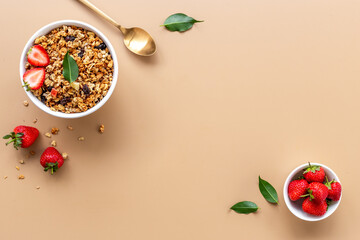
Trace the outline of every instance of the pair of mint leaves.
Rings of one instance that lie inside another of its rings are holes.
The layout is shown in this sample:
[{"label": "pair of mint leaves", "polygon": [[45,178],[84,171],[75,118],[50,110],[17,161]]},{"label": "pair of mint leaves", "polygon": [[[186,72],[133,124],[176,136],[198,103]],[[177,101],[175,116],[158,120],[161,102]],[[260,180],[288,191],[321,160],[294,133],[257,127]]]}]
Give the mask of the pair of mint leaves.
[{"label": "pair of mint leaves", "polygon": [[[279,204],[278,201],[278,196],[276,191],[274,187],[268,182],[264,180],[259,176],[259,189],[264,198],[269,202],[275,204]],[[234,205],[229,209],[231,209],[238,213],[245,214],[247,214],[258,211],[258,207],[255,202],[247,201],[243,201]]]}]

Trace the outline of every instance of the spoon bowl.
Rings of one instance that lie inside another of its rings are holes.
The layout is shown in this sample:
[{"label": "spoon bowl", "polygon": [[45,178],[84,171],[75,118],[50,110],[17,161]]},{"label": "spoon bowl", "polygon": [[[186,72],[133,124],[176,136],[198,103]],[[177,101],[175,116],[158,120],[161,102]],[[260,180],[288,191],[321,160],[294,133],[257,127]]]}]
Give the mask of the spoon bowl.
[{"label": "spoon bowl", "polygon": [[129,28],[125,29],[124,33],[124,43],[127,48],[131,51],[139,55],[144,56],[150,56],[154,54],[156,50],[156,46],[154,41],[150,35],[144,30],[140,28],[136,27],[132,28]]}]

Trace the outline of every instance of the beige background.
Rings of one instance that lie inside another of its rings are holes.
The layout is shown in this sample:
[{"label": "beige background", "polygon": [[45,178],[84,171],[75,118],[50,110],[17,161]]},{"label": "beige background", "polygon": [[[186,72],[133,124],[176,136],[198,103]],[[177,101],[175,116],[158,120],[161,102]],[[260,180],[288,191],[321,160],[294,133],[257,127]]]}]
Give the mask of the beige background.
[{"label": "beige background", "polygon": [[[158,51],[152,58],[141,58],[129,53],[122,44],[122,38],[116,29],[93,14],[74,0],[53,1],[1,1],[0,76],[2,87],[0,98],[2,136],[19,124],[35,125],[42,134],[32,149],[17,151],[0,143],[0,238],[5,240],[20,239],[106,239],[153,240],[286,239],[356,239],[359,223],[359,182],[360,98],[360,2],[356,0],[238,0],[126,1],[112,0],[92,2],[125,26],[140,26],[149,31],[157,41]],[[21,51],[30,36],[43,25],[60,19],[74,19],[88,22],[101,30],[114,45],[119,61],[119,81],[111,99],[96,114],[77,120],[65,120],[46,115],[32,104],[26,109],[21,103],[28,99],[20,85],[18,69]],[[344,193],[339,209],[328,219],[315,223],[304,222],[291,214],[286,207],[282,195],[283,182],[292,169],[308,161],[321,162],[334,169],[342,181]],[[58,149],[70,156],[61,169],[53,177],[43,171],[39,163],[40,152],[51,143],[43,134],[54,126],[60,128],[60,134],[53,137],[58,143]],[[168,15],[183,12],[205,22],[182,34],[169,32],[159,27]],[[265,201],[258,190],[258,174],[275,185],[280,197],[280,206],[272,206]],[[255,201],[261,208],[257,214],[240,215],[228,210],[234,203],[244,200]],[[96,131],[100,123],[105,123],[106,131],[102,136]],[[21,158],[26,161],[19,173],[15,168]],[[28,150],[36,150],[36,155],[26,160]],[[26,177],[22,182],[16,178],[21,172]],[[72,133],[65,128],[70,123],[75,129]],[[79,136],[85,136],[85,142],[76,141]],[[38,118],[38,123],[32,124],[33,118]]]}]

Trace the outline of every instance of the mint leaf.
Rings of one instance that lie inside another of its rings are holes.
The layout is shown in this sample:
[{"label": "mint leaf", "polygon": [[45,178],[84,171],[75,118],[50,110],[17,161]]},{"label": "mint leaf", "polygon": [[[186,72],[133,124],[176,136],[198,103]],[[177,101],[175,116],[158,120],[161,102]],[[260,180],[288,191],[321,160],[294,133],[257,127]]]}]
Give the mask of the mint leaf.
[{"label": "mint leaf", "polygon": [[276,191],[272,185],[266,181],[264,180],[259,176],[259,188],[261,193],[266,200],[271,203],[275,203],[278,204],[278,196]]},{"label": "mint leaf", "polygon": [[240,202],[234,205],[229,209],[231,209],[238,213],[244,214],[248,214],[254,212],[256,212],[258,210],[258,206],[254,203],[250,201],[242,201],[244,202]]},{"label": "mint leaf", "polygon": [[64,57],[63,64],[63,75],[65,79],[71,83],[75,81],[77,78],[79,74],[79,70],[76,62],[69,54],[69,50]]},{"label": "mint leaf", "polygon": [[177,13],[172,15],[167,18],[162,26],[164,26],[170,31],[176,31],[183,32],[188,30],[192,28],[193,24],[198,22],[202,22],[204,21],[199,21],[182,13]]}]

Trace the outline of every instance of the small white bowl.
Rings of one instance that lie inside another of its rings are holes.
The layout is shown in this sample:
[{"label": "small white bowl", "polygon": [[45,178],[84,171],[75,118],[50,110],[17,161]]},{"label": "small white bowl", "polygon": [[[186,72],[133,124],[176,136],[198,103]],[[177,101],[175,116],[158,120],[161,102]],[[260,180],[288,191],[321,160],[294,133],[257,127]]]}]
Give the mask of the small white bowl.
[{"label": "small white bowl", "polygon": [[25,65],[27,61],[27,53],[32,46],[34,45],[34,41],[37,37],[42,36],[48,33],[52,30],[63,25],[67,25],[80,27],[93,32],[99,36],[103,41],[106,45],[112,57],[114,69],[113,74],[113,79],[110,87],[105,97],[100,101],[93,107],[84,112],[78,113],[69,113],[57,112],[53,111],[33,95],[30,91],[26,91],[25,86],[24,89],[28,96],[35,105],[45,112],[49,114],[57,117],[66,118],[70,119],[83,117],[88,115],[96,111],[103,106],[110,97],[113,92],[117,82],[118,74],[118,63],[115,51],[109,40],[97,29],[89,24],[82,22],[74,20],[62,20],[60,21],[53,22],[45,26],[40,29],[30,38],[25,46],[23,51],[21,55],[20,64],[20,75],[21,85],[23,85],[23,75],[25,71]]},{"label": "small white bowl", "polygon": [[[298,177],[302,176],[304,170],[309,164],[303,164],[296,168],[290,173],[285,182],[283,192],[285,202],[289,210],[297,217],[303,220],[308,221],[319,221],[324,219],[328,217],[336,210],[339,205],[341,200],[342,193],[339,201],[332,201],[326,213],[322,216],[316,216],[305,213],[302,209],[302,204],[303,200],[302,199],[295,201],[291,201],[288,195],[288,188],[289,184],[292,180],[296,180]],[[321,166],[324,170],[326,175],[330,181],[333,179],[340,183],[340,181],[335,172],[328,167],[322,164],[316,163],[311,163],[311,165],[316,165]]]}]

